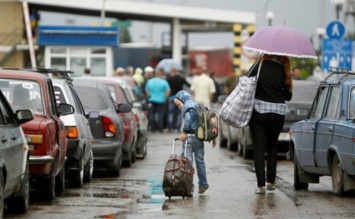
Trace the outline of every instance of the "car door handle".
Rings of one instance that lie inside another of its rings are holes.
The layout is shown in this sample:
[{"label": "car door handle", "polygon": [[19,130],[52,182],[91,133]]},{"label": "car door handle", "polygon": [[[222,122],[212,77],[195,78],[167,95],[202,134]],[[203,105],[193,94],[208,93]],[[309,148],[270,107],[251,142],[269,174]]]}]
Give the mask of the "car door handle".
[{"label": "car door handle", "polygon": [[1,142],[5,143],[6,142],[9,140],[4,136],[1,138]]},{"label": "car door handle", "polygon": [[11,140],[16,140],[18,138],[13,134],[11,138]]},{"label": "car door handle", "polygon": [[332,132],[333,131],[333,127],[328,127],[329,132]]}]

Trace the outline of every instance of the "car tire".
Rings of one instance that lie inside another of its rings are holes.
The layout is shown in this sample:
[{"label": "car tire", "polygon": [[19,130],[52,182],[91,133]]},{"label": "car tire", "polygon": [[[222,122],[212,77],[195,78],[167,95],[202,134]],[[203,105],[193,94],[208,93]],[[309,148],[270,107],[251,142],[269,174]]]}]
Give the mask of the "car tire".
[{"label": "car tire", "polygon": [[131,160],[132,158],[132,163],[135,163],[136,161],[136,149],[135,147],[132,153],[132,157]]},{"label": "car tire", "polygon": [[243,145],[243,150],[242,155],[244,159],[252,159],[253,157],[253,150],[247,149],[245,145]]},{"label": "car tire", "polygon": [[300,180],[299,175],[300,171],[303,171],[300,168],[297,157],[296,153],[294,151],[293,155],[294,154],[293,156],[294,160],[294,189],[297,190],[304,189],[308,189],[309,184],[307,183],[301,183]]},{"label": "car tire", "polygon": [[7,207],[10,212],[20,213],[24,213],[28,210],[29,206],[30,186],[29,165],[29,162],[27,161],[26,167],[23,180],[20,187],[20,190],[10,198],[7,202]]},{"label": "car tire", "polygon": [[0,218],[3,218],[4,210],[4,188],[5,180],[3,174],[2,169],[0,169]]},{"label": "car tire", "polygon": [[39,183],[37,189],[37,193],[39,193],[41,199],[47,201],[51,201],[54,199],[55,195],[55,185],[56,180],[54,175],[53,174],[49,174],[51,175],[41,177],[39,180]]},{"label": "car tire", "polygon": [[123,166],[126,167],[131,167],[132,163],[132,151],[130,151],[130,153],[129,151],[127,156],[129,159],[128,160],[124,160],[123,162]]},{"label": "car tire", "polygon": [[77,164],[78,170],[69,174],[69,181],[71,185],[71,187],[76,188],[82,188],[84,179],[84,166],[82,158]]},{"label": "car tire", "polygon": [[333,193],[340,196],[341,195],[344,193],[344,171],[341,164],[338,156],[336,154],[333,159],[332,166],[332,175],[331,173],[332,179],[332,187]]},{"label": "car tire", "polygon": [[91,182],[92,180],[93,173],[94,169],[94,160],[93,153],[91,150],[90,153],[89,159],[87,163],[84,168],[85,172],[84,170],[84,182]]},{"label": "car tire", "polygon": [[64,194],[65,190],[65,163],[64,163],[60,172],[55,178],[55,192],[56,196],[62,196]]}]

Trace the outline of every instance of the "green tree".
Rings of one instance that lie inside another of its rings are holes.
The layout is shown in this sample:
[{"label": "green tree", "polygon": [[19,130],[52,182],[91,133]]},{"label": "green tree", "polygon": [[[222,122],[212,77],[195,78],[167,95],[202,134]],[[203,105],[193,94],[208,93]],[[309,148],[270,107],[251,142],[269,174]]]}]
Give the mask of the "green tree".
[{"label": "green tree", "polygon": [[128,28],[121,28],[120,31],[120,43],[127,43],[132,42],[132,39],[129,31]]}]

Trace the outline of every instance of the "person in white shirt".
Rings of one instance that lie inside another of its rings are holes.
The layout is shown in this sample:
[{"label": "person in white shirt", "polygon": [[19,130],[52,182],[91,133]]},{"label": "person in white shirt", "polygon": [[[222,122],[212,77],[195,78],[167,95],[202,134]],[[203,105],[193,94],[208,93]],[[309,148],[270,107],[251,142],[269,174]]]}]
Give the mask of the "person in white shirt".
[{"label": "person in white shirt", "polygon": [[213,80],[209,77],[206,66],[201,70],[203,71],[198,71],[196,76],[194,76],[191,87],[189,88],[192,90],[195,102],[202,104],[206,107],[211,108],[211,101],[216,90]]}]

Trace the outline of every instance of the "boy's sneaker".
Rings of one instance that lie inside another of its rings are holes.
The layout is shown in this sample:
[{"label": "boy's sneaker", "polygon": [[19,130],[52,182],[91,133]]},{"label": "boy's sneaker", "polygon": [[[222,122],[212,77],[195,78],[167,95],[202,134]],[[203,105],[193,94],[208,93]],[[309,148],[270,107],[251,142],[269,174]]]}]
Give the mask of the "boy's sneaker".
[{"label": "boy's sneaker", "polygon": [[199,187],[199,191],[198,192],[199,194],[203,194],[209,187],[208,183],[207,185]]}]

